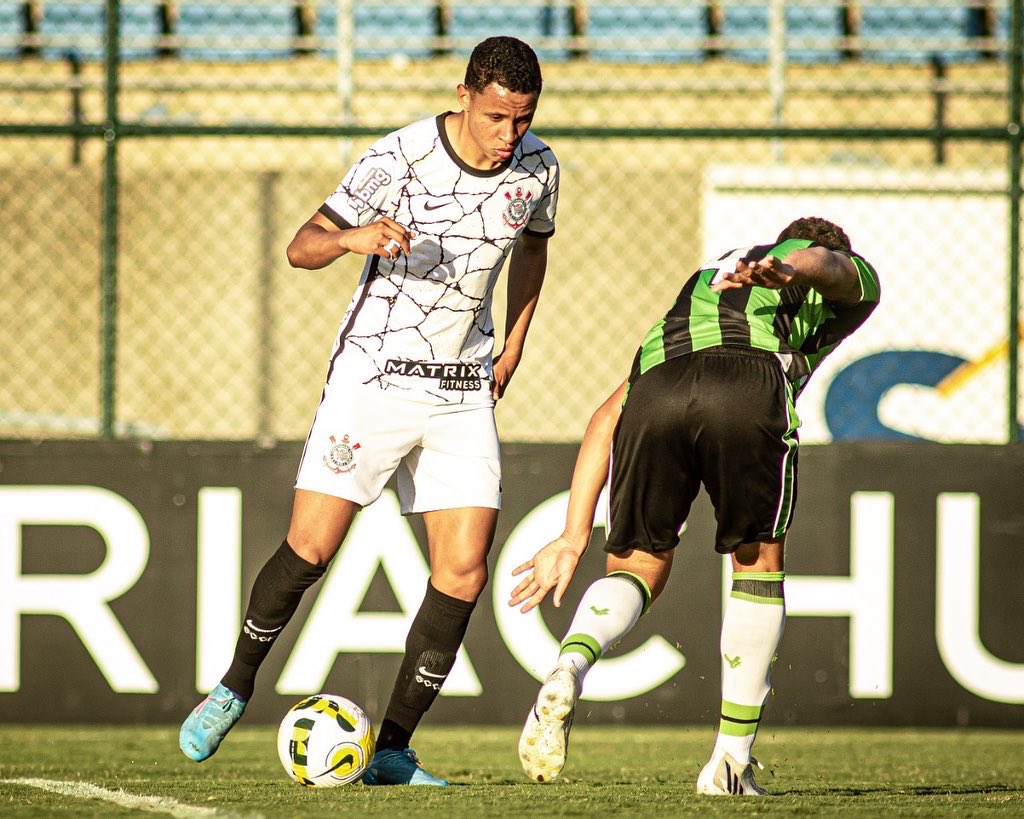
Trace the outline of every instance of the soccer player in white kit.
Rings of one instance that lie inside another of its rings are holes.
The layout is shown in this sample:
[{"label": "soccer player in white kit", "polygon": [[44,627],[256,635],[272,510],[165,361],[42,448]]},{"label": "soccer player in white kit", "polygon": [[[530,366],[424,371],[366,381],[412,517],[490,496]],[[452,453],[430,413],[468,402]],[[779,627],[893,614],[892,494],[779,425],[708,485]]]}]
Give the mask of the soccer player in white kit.
[{"label": "soccer player in white kit", "polygon": [[[487,580],[486,557],[493,538],[501,494],[500,454],[493,409],[517,368],[545,274],[548,240],[553,233],[558,194],[558,164],[552,151],[529,131],[543,83],[534,50],[513,37],[492,37],[475,47],[456,95],[461,109],[420,121],[380,139],[355,163],[333,194],[299,230],[287,249],[292,266],[318,270],[351,251],[367,257],[362,277],[342,322],[330,357],[326,381],[298,469],[288,537],[256,577],[231,665],[220,683],[181,725],[180,748],[198,762],[213,754],[252,697],[257,669],[298,606],[302,593],[320,577],[340,547],[358,510],[378,497],[396,470],[402,512],[422,514],[429,544],[431,575],[422,605],[411,626],[402,663],[364,783],[447,785],[423,769],[409,746],[411,735],[450,672],[476,601]],[[501,354],[493,356],[492,292],[499,274],[509,255],[506,334]]]}]

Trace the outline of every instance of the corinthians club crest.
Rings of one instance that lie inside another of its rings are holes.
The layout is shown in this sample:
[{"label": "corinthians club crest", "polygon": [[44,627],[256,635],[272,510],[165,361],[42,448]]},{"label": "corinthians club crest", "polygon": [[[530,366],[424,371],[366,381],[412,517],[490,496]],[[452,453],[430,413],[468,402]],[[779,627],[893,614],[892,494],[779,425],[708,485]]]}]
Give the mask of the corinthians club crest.
[{"label": "corinthians club crest", "polygon": [[355,450],[360,448],[360,443],[350,443],[349,435],[345,434],[339,443],[333,435],[328,438],[332,445],[323,458],[323,462],[326,467],[336,474],[346,473],[355,469]]},{"label": "corinthians club crest", "polygon": [[529,190],[525,192],[521,186],[517,186],[514,193],[506,191],[504,195],[509,201],[502,215],[503,220],[507,226],[517,229],[525,225],[529,216],[528,204],[533,195]]}]

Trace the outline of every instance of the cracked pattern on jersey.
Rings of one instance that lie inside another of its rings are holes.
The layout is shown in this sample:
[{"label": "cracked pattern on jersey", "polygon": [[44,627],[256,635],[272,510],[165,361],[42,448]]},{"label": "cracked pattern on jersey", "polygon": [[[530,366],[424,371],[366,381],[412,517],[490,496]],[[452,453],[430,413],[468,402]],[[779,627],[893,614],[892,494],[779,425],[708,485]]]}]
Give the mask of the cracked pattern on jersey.
[{"label": "cracked pattern on jersey", "polygon": [[439,135],[437,121],[432,118],[387,136],[363,155],[325,204],[350,224],[364,225],[386,215],[415,232],[410,251],[392,261],[369,256],[362,278],[343,321],[334,352],[336,366],[364,383],[431,394],[449,401],[488,391],[494,338],[491,310],[493,287],[518,235],[528,226],[539,232],[553,231],[557,192],[557,166],[550,150],[529,133],[507,168],[493,175],[474,174],[453,160]]}]

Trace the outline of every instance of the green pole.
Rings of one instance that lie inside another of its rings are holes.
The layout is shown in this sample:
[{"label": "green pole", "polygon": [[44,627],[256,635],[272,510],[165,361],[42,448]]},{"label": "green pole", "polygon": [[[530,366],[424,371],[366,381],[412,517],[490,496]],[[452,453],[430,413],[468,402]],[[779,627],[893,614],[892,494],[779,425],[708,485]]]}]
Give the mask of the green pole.
[{"label": "green pole", "polygon": [[104,57],[106,110],[103,135],[105,144],[102,196],[102,230],[100,293],[100,406],[101,410],[100,435],[105,438],[114,438],[115,422],[117,300],[117,276],[118,166],[117,161],[119,38],[119,0],[105,0],[105,26],[106,40]]},{"label": "green pole", "polygon": [[1009,273],[1008,398],[1008,410],[1009,442],[1014,443],[1021,440],[1018,401],[1018,375],[1020,356],[1020,311],[1021,245],[1022,147],[1024,143],[1024,121],[1022,117],[1022,73],[1024,69],[1024,0],[1015,0],[1011,12],[1010,75],[1010,121],[1008,126],[1009,172]]}]

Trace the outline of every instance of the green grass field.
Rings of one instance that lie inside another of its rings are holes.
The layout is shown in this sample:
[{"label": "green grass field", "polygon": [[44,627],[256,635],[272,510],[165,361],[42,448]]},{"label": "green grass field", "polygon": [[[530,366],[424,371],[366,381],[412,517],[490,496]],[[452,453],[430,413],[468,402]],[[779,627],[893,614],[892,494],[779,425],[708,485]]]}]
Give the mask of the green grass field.
[{"label": "green grass field", "polygon": [[54,727],[33,725],[0,727],[0,813],[4,816],[101,816],[155,813],[181,817],[228,816],[300,817],[349,815],[402,817],[443,811],[448,817],[513,815],[571,816],[716,814],[818,815],[851,812],[877,816],[975,816],[995,812],[1024,816],[1024,731],[830,728],[763,730],[756,750],[766,768],[757,778],[773,795],[768,799],[700,797],[694,793],[694,781],[714,738],[709,728],[638,728],[578,726],[573,735],[570,759],[561,781],[546,786],[525,781],[515,752],[517,728],[425,728],[417,734],[417,750],[432,771],[451,778],[451,788],[371,788],[359,785],[320,790],[302,788],[288,781],[276,757],[273,728],[240,726],[211,761],[197,766],[177,752],[175,727]]}]

